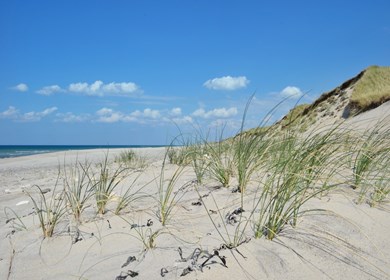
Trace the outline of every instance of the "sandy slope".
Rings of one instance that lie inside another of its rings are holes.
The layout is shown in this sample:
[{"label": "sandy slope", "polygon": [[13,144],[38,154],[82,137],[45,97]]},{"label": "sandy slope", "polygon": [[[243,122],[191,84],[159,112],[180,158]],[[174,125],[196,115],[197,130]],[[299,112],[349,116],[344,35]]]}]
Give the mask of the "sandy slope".
[{"label": "sandy slope", "polygon": [[[156,216],[157,204],[156,200],[157,186],[156,182],[147,185],[142,191],[149,195],[135,202],[127,212],[118,216],[109,211],[103,216],[96,215],[95,207],[92,201],[83,216],[83,223],[78,227],[80,236],[76,235],[76,224],[70,218],[62,221],[52,238],[43,239],[36,216],[33,211],[31,202],[21,205],[17,204],[30,199],[21,191],[35,184],[54,190],[59,165],[69,165],[76,160],[88,160],[96,163],[103,159],[106,151],[100,150],[63,152],[0,160],[0,208],[10,207],[21,217],[28,230],[14,231],[18,220],[5,223],[13,214],[6,216],[4,210],[0,214],[0,279],[115,279],[129,270],[139,273],[134,279],[160,279],[162,270],[165,279],[378,279],[390,279],[390,222],[388,205],[372,208],[365,204],[355,205],[356,192],[345,186],[320,198],[313,199],[304,207],[323,209],[327,211],[304,216],[300,219],[296,228],[287,225],[280,235],[272,241],[264,239],[254,239],[251,224],[246,229],[244,243],[236,249],[220,249],[224,241],[217,231],[224,232],[224,226],[215,211],[219,209],[223,219],[240,205],[240,195],[225,188],[221,188],[214,181],[208,181],[196,191],[193,171],[188,167],[184,169],[176,185],[176,189],[181,199],[174,209],[172,218],[166,227],[162,227]],[[150,164],[138,179],[137,186],[141,187],[159,176],[165,148],[137,149],[137,152],[149,158]],[[253,203],[256,184],[249,187],[245,200],[246,216]],[[145,251],[141,236],[147,237],[156,232],[155,244],[156,248]],[[136,172],[129,175],[117,191],[118,196],[140,174]],[[163,168],[166,179],[174,173],[177,166],[168,164]],[[200,270],[201,266],[217,248],[222,259],[214,255]],[[199,268],[181,277],[191,263]],[[237,224],[226,226],[232,237]],[[117,204],[114,196],[108,208],[112,211]],[[120,150],[111,150],[109,154],[112,160]],[[206,208],[197,204],[200,195]],[[130,263],[125,264],[129,257],[135,257]],[[154,223],[147,227],[148,219]],[[216,221],[214,227],[209,217]],[[190,258],[194,253],[200,256]],[[227,262],[225,267],[222,258]],[[383,110],[388,112],[388,106]]]}]

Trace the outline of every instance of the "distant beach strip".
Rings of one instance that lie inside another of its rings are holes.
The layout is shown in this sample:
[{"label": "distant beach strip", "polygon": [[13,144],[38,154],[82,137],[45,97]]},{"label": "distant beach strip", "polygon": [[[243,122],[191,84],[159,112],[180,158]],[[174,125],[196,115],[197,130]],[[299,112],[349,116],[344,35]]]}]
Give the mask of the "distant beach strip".
[{"label": "distant beach strip", "polygon": [[141,148],[166,147],[163,145],[0,145],[0,158],[9,158],[25,156],[47,153],[63,151],[76,150],[104,149],[111,150],[109,149],[124,148]]}]

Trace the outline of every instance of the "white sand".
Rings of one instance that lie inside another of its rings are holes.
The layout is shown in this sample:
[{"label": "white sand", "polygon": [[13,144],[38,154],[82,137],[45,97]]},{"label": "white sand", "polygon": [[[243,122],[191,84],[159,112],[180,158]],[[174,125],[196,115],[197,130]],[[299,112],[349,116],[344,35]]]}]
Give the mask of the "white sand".
[{"label": "white sand", "polygon": [[[186,168],[177,182],[177,188],[187,185],[181,192],[183,196],[175,207],[167,227],[162,227],[156,216],[157,202],[155,198],[158,186],[154,181],[142,190],[150,196],[135,202],[127,213],[117,216],[110,211],[102,216],[96,215],[93,200],[83,215],[83,222],[79,227],[81,240],[73,244],[75,237],[75,223],[66,218],[56,229],[54,237],[43,239],[38,220],[34,214],[30,200],[21,190],[36,185],[53,190],[57,177],[58,166],[69,165],[77,159],[82,161],[86,158],[90,161],[96,163],[103,159],[106,151],[101,149],[75,152],[61,152],[0,160],[0,208],[10,207],[21,217],[28,230],[14,230],[18,220],[7,223],[4,211],[0,212],[0,279],[114,279],[130,270],[140,273],[133,279],[161,279],[161,270],[167,270],[164,279],[178,279],[191,260],[181,261],[178,250],[180,246],[184,258],[190,256],[196,248],[211,253],[224,243],[217,230],[224,232],[223,223],[217,222],[214,228],[204,207],[192,205],[200,199],[191,181],[196,178],[190,167]],[[304,207],[326,209],[326,213],[307,215],[300,219],[296,228],[287,225],[280,235],[272,241],[263,238],[256,240],[249,224],[246,233],[252,239],[233,250],[225,249],[218,252],[226,259],[226,268],[218,257],[213,257],[202,271],[196,270],[181,278],[186,279],[390,279],[390,219],[387,205],[371,208],[366,204],[355,205],[356,192],[348,188],[342,188],[319,199],[313,199]],[[214,198],[223,216],[240,206],[240,195],[225,188],[216,188],[216,182],[208,181],[199,190],[207,209],[217,210]],[[137,149],[137,152],[149,158],[150,164],[137,181],[139,187],[159,176],[165,148]],[[148,236],[150,232],[159,233],[155,240],[156,248],[145,251],[140,235]],[[133,173],[121,184],[121,188],[128,187],[138,173]],[[177,166],[168,164],[165,168],[166,179],[176,170]],[[246,200],[249,209],[253,201],[251,194],[257,185],[253,185]],[[130,229],[132,224],[146,225],[149,218],[154,225]],[[112,160],[120,151],[112,149],[109,154]],[[204,252],[197,261],[198,266],[206,260]],[[115,196],[108,208],[112,211],[116,205]],[[130,256],[134,256],[136,260],[123,267]],[[236,226],[228,225],[228,231],[233,232]],[[217,221],[218,214],[209,214]],[[9,218],[14,216],[8,210]],[[119,188],[115,193],[120,196]]]}]

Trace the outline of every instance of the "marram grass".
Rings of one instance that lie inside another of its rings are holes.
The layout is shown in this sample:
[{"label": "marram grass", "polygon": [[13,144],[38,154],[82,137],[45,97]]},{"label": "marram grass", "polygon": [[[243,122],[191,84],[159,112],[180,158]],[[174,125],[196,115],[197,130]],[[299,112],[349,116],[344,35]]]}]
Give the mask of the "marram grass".
[{"label": "marram grass", "polygon": [[371,66],[364,71],[363,75],[355,85],[351,98],[351,103],[358,108],[357,109],[361,111],[365,111],[373,106],[380,104],[390,99],[390,67]]}]

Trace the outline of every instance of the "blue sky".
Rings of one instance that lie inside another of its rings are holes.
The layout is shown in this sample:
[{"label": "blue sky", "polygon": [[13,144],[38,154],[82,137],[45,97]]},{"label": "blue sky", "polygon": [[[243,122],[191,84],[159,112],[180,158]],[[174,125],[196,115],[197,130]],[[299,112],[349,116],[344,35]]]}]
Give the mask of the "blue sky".
[{"label": "blue sky", "polygon": [[216,131],[224,124],[227,135],[238,131],[246,102],[252,94],[256,94],[248,113],[246,127],[254,127],[268,115],[269,110],[285,97],[289,97],[269,119],[275,122],[294,105],[302,94],[307,93],[300,102],[311,102],[322,93],[332,89],[370,65],[390,66],[390,2],[386,0],[360,1],[301,1],[202,1],[136,1],[124,0],[42,1],[2,0],[0,7],[0,144],[146,144],[166,144],[178,133],[177,124],[184,133],[196,129]]}]

